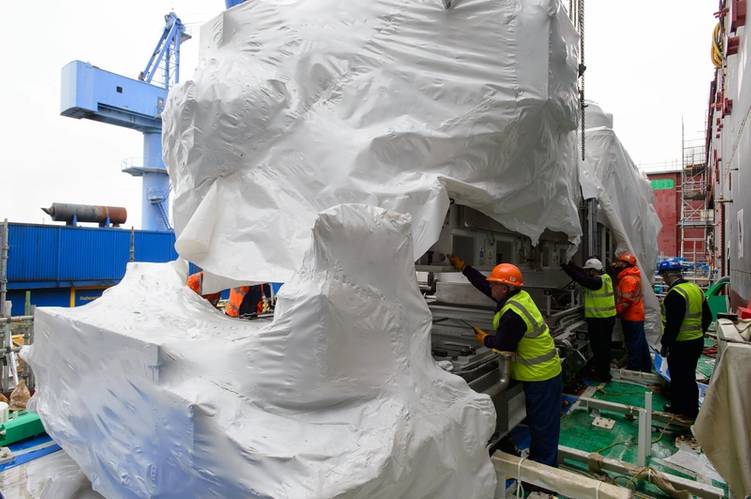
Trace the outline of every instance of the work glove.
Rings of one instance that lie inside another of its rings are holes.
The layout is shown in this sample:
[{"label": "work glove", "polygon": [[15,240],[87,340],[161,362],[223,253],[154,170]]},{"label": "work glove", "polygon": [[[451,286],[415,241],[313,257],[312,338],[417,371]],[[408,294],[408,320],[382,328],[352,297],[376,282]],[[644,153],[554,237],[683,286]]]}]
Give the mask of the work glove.
[{"label": "work glove", "polygon": [[666,357],[669,355],[669,347],[666,345],[662,345],[660,351],[661,356]]},{"label": "work glove", "polygon": [[451,264],[459,271],[463,271],[464,267],[465,267],[465,263],[460,257],[453,255],[449,255],[448,258]]},{"label": "work glove", "polygon": [[481,329],[475,326],[473,326],[476,341],[481,345],[484,346],[484,340],[488,335],[488,333],[487,333]]}]

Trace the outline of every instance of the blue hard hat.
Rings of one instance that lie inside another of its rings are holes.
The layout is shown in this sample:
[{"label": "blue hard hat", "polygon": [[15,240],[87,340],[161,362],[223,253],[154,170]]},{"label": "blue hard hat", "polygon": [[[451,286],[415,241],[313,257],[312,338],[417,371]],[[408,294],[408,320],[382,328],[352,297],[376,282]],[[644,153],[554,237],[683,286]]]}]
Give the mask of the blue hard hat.
[{"label": "blue hard hat", "polygon": [[684,268],[684,264],[678,258],[674,258],[664,260],[659,264],[658,269],[658,273],[671,272],[681,272]]}]

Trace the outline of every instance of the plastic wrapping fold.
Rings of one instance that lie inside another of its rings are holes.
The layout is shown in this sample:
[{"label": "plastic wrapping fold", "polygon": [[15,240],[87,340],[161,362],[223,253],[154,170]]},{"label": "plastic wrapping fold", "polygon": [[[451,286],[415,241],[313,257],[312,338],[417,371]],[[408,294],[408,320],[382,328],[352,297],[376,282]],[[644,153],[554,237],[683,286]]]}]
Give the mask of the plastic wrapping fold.
[{"label": "plastic wrapping fold", "polygon": [[597,199],[599,208],[603,212],[606,223],[614,235],[618,251],[628,250],[636,256],[642,277],[642,290],[645,306],[645,322],[648,341],[654,346],[658,343],[661,332],[660,307],[652,285],[658,256],[657,241],[661,223],[654,207],[653,191],[645,175],[638,170],[612,128],[612,115],[605,113],[597,103],[588,102],[587,113],[585,123],[600,125],[586,130],[585,161],[580,162],[580,180],[584,199]]},{"label": "plastic wrapping fold", "polygon": [[35,315],[35,342],[27,356],[39,383],[31,402],[49,433],[79,465],[97,491],[108,498],[153,497],[270,497],[281,498],[376,497],[444,498],[492,496],[497,481],[486,448],[494,427],[495,413],[490,397],[475,392],[459,377],[443,371],[433,362],[430,352],[431,315],[416,283],[409,216],[363,205],[341,205],[319,215],[313,230],[313,240],[301,267],[280,291],[274,321],[235,321],[218,312],[184,285],[186,271],[175,264],[129,264],[124,280],[93,303],[77,308],[38,308]]},{"label": "plastic wrapping fold", "polygon": [[93,491],[90,483],[77,464],[64,452],[59,451],[33,460],[0,473],[0,490],[6,499],[103,499],[101,495]]},{"label": "plastic wrapping fold", "polygon": [[728,343],[726,348],[715,370],[695,424],[691,427],[693,432],[710,462],[726,481],[734,497],[747,497],[751,492],[751,423],[749,416],[751,412],[751,397],[749,390],[751,383],[751,344]]},{"label": "plastic wrapping fold", "polygon": [[577,36],[558,0],[458,1],[448,10],[440,0],[323,0],[291,1],[253,0],[226,11],[201,29],[201,61],[193,79],[171,90],[163,117],[163,149],[174,192],[174,220],[179,254],[214,275],[217,289],[237,282],[286,281],[299,264],[317,213],[337,204],[357,202],[411,214],[415,257],[421,256],[437,239],[451,198],[479,210],[535,241],[545,229],[566,233],[572,242],[577,242],[581,232],[576,206],[579,191],[572,130],[577,126]]},{"label": "plastic wrapping fold", "polygon": [[123,281],[91,304],[75,309],[37,309],[34,342],[29,358],[39,385],[32,402],[50,433],[91,479],[94,489],[109,497],[491,497],[496,479],[485,448],[496,419],[490,398],[473,392],[462,379],[438,369],[430,354],[431,315],[416,285],[414,261],[437,241],[451,198],[484,213],[535,241],[545,229],[563,233],[575,244],[580,237],[578,172],[575,158],[577,37],[558,0],[459,0],[446,10],[441,0],[253,0],[226,11],[202,28],[201,64],[192,79],[172,89],[163,115],[163,150],[174,193],[173,211],[179,255],[206,270],[205,292],[247,282],[284,282],[272,323],[236,321],[223,316],[185,286],[185,271],[176,264],[131,264]]}]

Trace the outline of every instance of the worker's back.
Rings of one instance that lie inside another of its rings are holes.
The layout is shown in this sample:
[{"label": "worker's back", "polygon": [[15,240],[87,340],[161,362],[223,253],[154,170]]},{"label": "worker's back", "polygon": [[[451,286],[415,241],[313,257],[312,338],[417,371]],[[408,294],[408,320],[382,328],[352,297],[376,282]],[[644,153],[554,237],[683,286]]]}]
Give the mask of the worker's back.
[{"label": "worker's back", "polygon": [[632,266],[621,271],[618,275],[617,293],[619,314],[622,320],[633,321],[644,321],[645,317],[645,312],[641,286],[641,276],[638,266]]},{"label": "worker's back", "polygon": [[262,306],[264,297],[269,298],[271,290],[268,283],[258,285],[237,287],[230,290],[229,299],[225,313],[232,317],[240,317],[254,315],[262,312]]}]

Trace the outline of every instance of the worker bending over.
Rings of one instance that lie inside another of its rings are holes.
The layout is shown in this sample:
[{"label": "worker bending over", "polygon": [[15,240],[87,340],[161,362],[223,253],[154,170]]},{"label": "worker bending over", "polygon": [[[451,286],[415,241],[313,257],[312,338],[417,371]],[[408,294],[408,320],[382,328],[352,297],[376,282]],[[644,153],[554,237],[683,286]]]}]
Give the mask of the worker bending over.
[{"label": "worker bending over", "polygon": [[552,337],[541,313],[528,293],[522,289],[523,279],[521,271],[514,265],[505,263],[495,266],[487,278],[456,256],[450,256],[451,263],[458,270],[479,290],[497,303],[492,323],[496,334],[489,334],[475,327],[475,336],[478,342],[489,348],[505,352],[515,352],[512,363],[512,379],[522,382],[525,394],[527,421],[531,435],[529,459],[551,466],[557,466],[557,454],[559,438],[562,383],[560,360]]},{"label": "worker bending over", "polygon": [[694,420],[698,413],[698,387],[696,383],[696,371],[698,360],[703,351],[704,343],[703,337],[712,320],[712,315],[703,293],[697,285],[683,279],[681,262],[668,260],[660,263],[658,271],[669,288],[662,305],[662,309],[664,331],[661,340],[661,354],[667,357],[671,381],[670,403],[665,405],[664,410]]},{"label": "worker bending over", "polygon": [[271,311],[270,288],[268,283],[258,285],[237,287],[230,290],[229,300],[225,310],[226,315],[233,317],[250,317]]},{"label": "worker bending over", "polygon": [[624,252],[618,256],[617,260],[611,265],[617,273],[616,302],[616,308],[621,321],[628,356],[627,369],[636,371],[651,372],[651,359],[645,333],[644,325],[645,315],[640,272],[634,255],[628,252]]},{"label": "worker bending over", "polygon": [[220,298],[220,293],[211,293],[203,294],[203,279],[204,275],[203,271],[199,271],[190,275],[187,279],[187,283],[188,287],[208,301],[214,306],[216,307],[218,302]]},{"label": "worker bending over", "polygon": [[578,266],[572,261],[562,266],[563,270],[575,281],[582,286],[585,318],[587,323],[589,340],[592,352],[595,375],[598,380],[607,382],[611,379],[610,368],[612,333],[615,322],[616,314],[615,296],[612,280],[608,274],[604,273],[603,263],[598,258],[588,258],[583,268]]}]

